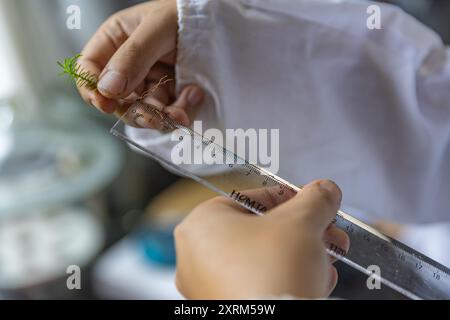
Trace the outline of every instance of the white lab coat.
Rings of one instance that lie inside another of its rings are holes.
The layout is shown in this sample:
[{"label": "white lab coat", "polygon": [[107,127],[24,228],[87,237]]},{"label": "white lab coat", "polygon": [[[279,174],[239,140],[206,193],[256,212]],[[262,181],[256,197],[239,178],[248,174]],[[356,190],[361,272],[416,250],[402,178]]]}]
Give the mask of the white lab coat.
[{"label": "white lab coat", "polygon": [[[199,83],[207,92],[207,98],[199,117],[206,126],[220,128],[280,128],[280,176],[296,184],[303,184],[317,178],[329,178],[337,182],[343,190],[345,204],[373,218],[380,218],[405,223],[440,222],[450,220],[450,68],[449,51],[437,34],[394,6],[381,4],[381,30],[370,30],[367,26],[367,7],[374,2],[342,0],[179,0],[179,36],[177,66],[177,82],[179,87],[191,83]],[[139,142],[152,148],[162,147],[164,138],[134,133]]]}]

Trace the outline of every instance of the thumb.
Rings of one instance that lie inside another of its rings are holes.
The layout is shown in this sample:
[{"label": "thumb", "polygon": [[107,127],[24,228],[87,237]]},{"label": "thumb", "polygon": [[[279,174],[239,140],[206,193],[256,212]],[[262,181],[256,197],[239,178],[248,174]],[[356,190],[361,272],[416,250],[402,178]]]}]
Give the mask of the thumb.
[{"label": "thumb", "polygon": [[161,58],[175,49],[176,35],[176,19],[174,23],[171,18],[166,17],[162,14],[146,20],[142,22],[139,26],[111,58],[101,74],[98,85],[98,89],[102,95],[111,99],[124,98],[130,95],[145,79],[153,65]]},{"label": "thumb", "polygon": [[333,221],[340,206],[342,194],[338,186],[333,182],[329,180],[318,180],[306,185],[295,197],[281,205],[274,210],[276,212],[295,216],[301,219],[301,221],[307,223],[309,227],[312,227],[314,231],[321,232],[325,231],[329,224]]}]

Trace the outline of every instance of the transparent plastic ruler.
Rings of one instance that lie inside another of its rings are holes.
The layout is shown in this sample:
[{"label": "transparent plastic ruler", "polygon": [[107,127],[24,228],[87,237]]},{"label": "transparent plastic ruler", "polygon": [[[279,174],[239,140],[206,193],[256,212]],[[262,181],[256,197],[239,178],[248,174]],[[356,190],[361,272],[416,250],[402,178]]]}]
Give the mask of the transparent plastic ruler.
[{"label": "transparent plastic ruler", "polygon": [[[183,176],[193,179],[221,195],[232,199],[249,210],[260,215],[271,208],[265,204],[255,201],[245,195],[245,190],[260,188],[275,188],[277,196],[287,199],[295,195],[300,188],[239,157],[234,153],[199,133],[172,120],[156,108],[142,102],[135,102],[111,130],[112,134],[124,140],[167,167]],[[327,252],[350,266],[381,281],[381,283],[412,299],[450,299],[450,270],[444,266],[399,242],[384,235],[346,213],[339,211],[335,222],[336,226],[348,233],[351,243],[350,249],[344,257],[339,249],[331,245]],[[203,154],[208,154],[213,158],[220,156],[222,160],[206,164],[177,165],[172,158],[173,149],[181,146],[181,142],[191,144],[192,151],[200,147]],[[165,147],[153,148],[137,142],[136,136],[148,137],[150,132],[155,135],[164,132],[171,132],[171,139],[166,139],[164,143]],[[378,266],[382,272],[380,278],[366,269],[372,265]],[[220,179],[207,179],[207,173],[220,172]],[[127,126],[138,128],[130,135]]]}]

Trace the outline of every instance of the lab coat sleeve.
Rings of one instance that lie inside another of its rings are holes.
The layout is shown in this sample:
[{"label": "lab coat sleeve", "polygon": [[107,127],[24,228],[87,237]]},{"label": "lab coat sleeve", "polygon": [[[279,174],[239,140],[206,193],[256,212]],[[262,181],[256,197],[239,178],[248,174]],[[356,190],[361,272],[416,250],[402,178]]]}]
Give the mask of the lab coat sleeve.
[{"label": "lab coat sleeve", "polygon": [[[177,79],[180,86],[195,82],[203,86],[209,94],[202,114],[207,121],[215,120],[218,128],[280,128],[280,175],[294,183],[302,184],[317,178],[332,178],[342,187],[348,207],[360,209],[373,217],[403,222],[428,222],[448,220],[450,216],[450,200],[447,194],[450,189],[450,105],[449,101],[450,75],[449,51],[437,34],[395,6],[363,1],[339,0],[178,0],[179,16],[179,31]],[[375,4],[381,8],[381,31],[367,28],[368,7]]]}]

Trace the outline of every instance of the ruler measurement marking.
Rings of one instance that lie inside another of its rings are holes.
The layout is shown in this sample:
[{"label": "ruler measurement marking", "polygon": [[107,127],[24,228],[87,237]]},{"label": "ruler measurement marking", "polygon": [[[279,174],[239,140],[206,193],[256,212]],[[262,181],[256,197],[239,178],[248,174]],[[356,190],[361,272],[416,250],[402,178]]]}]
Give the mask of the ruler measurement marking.
[{"label": "ruler measurement marking", "polygon": [[[352,244],[346,258],[329,249],[327,251],[352,267],[370,276],[367,267],[371,264],[379,263],[382,268],[380,281],[384,284],[412,299],[427,298],[437,299],[450,298],[450,272],[447,268],[393,239],[387,237],[371,227],[364,224],[346,213],[339,211],[335,220],[336,226],[348,233]],[[164,129],[168,131],[178,129],[181,135],[192,136],[194,144],[197,140],[200,145],[204,145],[206,149],[211,148],[214,154],[222,153],[226,159],[224,167],[230,168],[246,179],[257,179],[259,186],[280,187],[280,195],[287,191],[297,193],[300,188],[239,157],[234,153],[219,145],[212,139],[207,138],[177,123],[161,112],[144,103],[137,103],[130,108],[131,120],[144,119],[150,124],[156,119],[160,120]],[[223,190],[203,179],[169,162],[159,155],[138,144],[116,128],[121,123],[120,121],[111,129],[112,133],[183,175],[192,179],[204,185],[214,191],[222,195],[233,199],[232,194]],[[261,214],[251,202],[237,202],[256,214]],[[238,185],[233,192],[239,192]],[[151,116],[149,119],[146,114]]]}]

